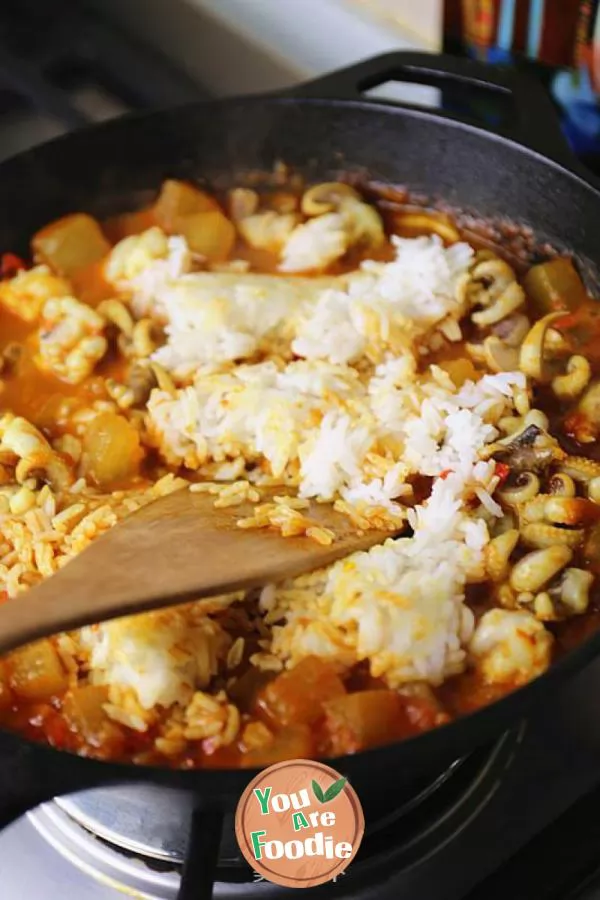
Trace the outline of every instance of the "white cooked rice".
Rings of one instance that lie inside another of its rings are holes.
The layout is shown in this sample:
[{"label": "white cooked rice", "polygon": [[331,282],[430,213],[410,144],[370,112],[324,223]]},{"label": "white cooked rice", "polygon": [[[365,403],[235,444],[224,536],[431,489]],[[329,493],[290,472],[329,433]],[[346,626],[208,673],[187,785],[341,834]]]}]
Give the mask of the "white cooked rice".
[{"label": "white cooked rice", "polygon": [[[436,684],[463,669],[473,631],[473,616],[464,601],[466,584],[483,576],[483,549],[489,539],[487,523],[501,512],[493,498],[494,464],[479,459],[484,446],[496,438],[498,420],[514,411],[514,392],[526,384],[521,373],[491,374],[457,389],[442,368],[422,366],[422,357],[445,336],[460,341],[459,319],[466,313],[464,285],[473,252],[466,243],[444,248],[439,238],[395,239],[396,257],[391,263],[366,262],[357,273],[337,279],[295,279],[239,273],[189,273],[190,255],[184,241],[153,230],[124,240],[112,252],[106,275],[137,317],[150,314],[165,326],[167,340],[153,357],[173,375],[176,391],[153,390],[145,419],[145,436],[171,466],[187,466],[209,481],[239,480],[221,499],[223,503],[249,498],[253,483],[273,480],[297,487],[300,497],[335,499],[360,523],[408,521],[415,534],[350,557],[323,571],[263,589],[260,600],[262,645],[252,659],[256,665],[272,672],[314,653],[345,665],[367,660],[372,673],[394,686],[417,679]],[[219,697],[214,720],[204,721],[210,705],[203,692],[217,672],[226,671],[241,652],[228,635],[226,618],[240,597],[233,595],[212,601],[106,623],[72,636],[94,683],[109,685],[109,715],[141,731],[156,721],[157,710],[174,705],[188,709],[177,728],[161,735],[162,746],[174,751],[190,733],[221,739],[235,727],[235,712]],[[2,514],[2,577],[12,594],[55,569],[142,499],[130,496],[89,497],[82,481],[71,488],[69,505],[36,499],[37,509]],[[417,473],[434,478],[430,499],[412,509],[402,506],[413,494],[407,480]]]}]

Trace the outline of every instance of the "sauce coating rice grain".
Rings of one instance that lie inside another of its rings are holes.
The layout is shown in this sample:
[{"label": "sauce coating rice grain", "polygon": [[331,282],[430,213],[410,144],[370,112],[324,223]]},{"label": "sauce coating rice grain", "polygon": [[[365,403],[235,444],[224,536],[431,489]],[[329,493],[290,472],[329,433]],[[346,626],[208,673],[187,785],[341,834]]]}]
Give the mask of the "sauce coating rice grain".
[{"label": "sauce coating rice grain", "polygon": [[[497,699],[545,671],[555,657],[586,637],[598,624],[596,575],[600,567],[600,400],[598,315],[570,259],[556,257],[526,269],[496,248],[469,243],[449,216],[396,202],[392,191],[364,193],[341,182],[260,191],[239,187],[217,198],[186,182],[165,181],[152,207],[101,223],[79,211],[50,224],[33,236],[31,263],[5,253],[0,286],[0,576],[3,597],[22,596],[127,514],[171,490],[208,490],[220,506],[252,501],[255,514],[238,523],[331,542],[335,537],[304,515],[308,498],[334,502],[359,529],[404,527],[402,536],[322,570],[245,595],[239,593],[97,625],[22,648],[0,660],[0,725],[87,756],[179,767],[266,765],[282,759],[351,753],[416,734]],[[263,502],[261,486],[283,485],[293,498]]]}]

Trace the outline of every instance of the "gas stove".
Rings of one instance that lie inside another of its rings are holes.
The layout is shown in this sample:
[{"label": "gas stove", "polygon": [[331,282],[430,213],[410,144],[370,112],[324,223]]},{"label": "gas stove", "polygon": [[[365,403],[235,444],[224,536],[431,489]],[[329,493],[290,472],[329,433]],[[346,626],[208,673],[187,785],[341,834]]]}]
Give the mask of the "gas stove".
[{"label": "gas stove", "polygon": [[133,110],[164,107],[199,99],[206,99],[206,92],[176,65],[141,42],[134,40],[74,0],[53,0],[52,5],[40,0],[4,0],[0,6],[0,160],[80,126],[118,116]]},{"label": "gas stove", "polygon": [[[550,702],[490,745],[455,763],[437,776],[414,785],[409,795],[388,795],[367,812],[365,838],[355,861],[338,881],[310,891],[315,898],[401,898],[435,900],[494,900],[509,896],[513,900],[598,900],[600,891],[595,882],[599,865],[600,824],[596,811],[600,798],[600,660],[570,682]],[[209,888],[194,881],[194,866],[184,860],[199,857],[204,849],[188,836],[192,799],[174,790],[150,786],[126,785],[86,791],[44,803],[5,829],[0,836],[0,880],[6,900],[29,896],[49,900],[61,900],[67,893],[79,900],[113,900],[125,896],[170,900],[209,897]],[[214,896],[218,898],[278,898],[291,893],[259,879],[243,860],[235,842],[232,817],[225,817],[215,873]]]}]

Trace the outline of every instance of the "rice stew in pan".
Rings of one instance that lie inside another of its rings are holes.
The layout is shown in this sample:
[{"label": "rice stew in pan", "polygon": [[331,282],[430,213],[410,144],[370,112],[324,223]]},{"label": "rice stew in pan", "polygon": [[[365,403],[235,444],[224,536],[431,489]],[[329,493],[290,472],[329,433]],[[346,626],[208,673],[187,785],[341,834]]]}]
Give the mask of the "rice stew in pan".
[{"label": "rice stew in pan", "polygon": [[[0,585],[3,597],[23,596],[128,513],[170,491],[209,491],[221,507],[251,501],[255,512],[237,523],[243,528],[270,528],[329,544],[336,537],[306,516],[307,498],[333,501],[358,529],[403,527],[401,537],[289,582],[105,623],[31,644],[0,660],[0,724],[25,736],[92,757],[185,768],[258,766],[289,758],[348,754],[417,734],[497,699],[534,678],[600,625],[600,448],[600,319],[571,260],[560,256],[526,267],[499,246],[483,245],[445,214],[411,207],[390,189],[363,193],[345,182],[307,185],[293,179],[267,191],[238,187],[216,197],[178,180],[165,181],[151,207],[100,222],[80,211],[49,224],[31,238],[31,261],[4,253],[0,289]],[[294,496],[262,502],[261,487],[281,484]]]}]

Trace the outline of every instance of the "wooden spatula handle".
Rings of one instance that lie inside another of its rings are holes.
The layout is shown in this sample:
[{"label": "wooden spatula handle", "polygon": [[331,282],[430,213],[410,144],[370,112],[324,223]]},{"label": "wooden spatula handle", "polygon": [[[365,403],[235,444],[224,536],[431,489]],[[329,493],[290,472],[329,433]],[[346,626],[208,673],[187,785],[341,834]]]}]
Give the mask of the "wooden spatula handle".
[{"label": "wooden spatula handle", "polygon": [[325,547],[306,537],[284,538],[267,530],[243,530],[236,527],[237,520],[244,511],[237,508],[215,511],[211,496],[179,491],[143,508],[103,535],[46,581],[0,606],[0,654],[35,639],[113,618],[279,581],[326,565],[355,550],[366,549],[390,535],[379,532],[368,532],[361,536],[352,533],[346,521],[334,543]]}]

